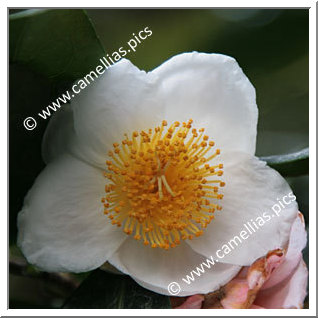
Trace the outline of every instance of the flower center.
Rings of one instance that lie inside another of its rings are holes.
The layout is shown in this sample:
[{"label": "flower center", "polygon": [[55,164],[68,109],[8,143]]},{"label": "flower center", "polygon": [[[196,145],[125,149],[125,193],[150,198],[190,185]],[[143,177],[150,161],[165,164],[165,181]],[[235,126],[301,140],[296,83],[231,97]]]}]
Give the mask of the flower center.
[{"label": "flower center", "polygon": [[223,164],[213,165],[208,164],[220,153],[220,149],[212,150],[214,142],[209,140],[208,136],[204,135],[204,127],[198,130],[192,127],[192,119],[181,125],[177,121],[168,128],[166,120],[153,130],[133,132],[131,138],[126,134],[121,144],[113,143],[114,151],[109,152],[110,160],[106,160],[107,170],[103,174],[109,181],[105,188],[106,195],[101,199],[104,206],[104,212],[115,226],[122,227],[127,235],[133,234],[136,240],[142,240],[145,245],[167,249],[174,247],[183,240],[202,235],[204,230],[214,217],[215,210],[221,210],[221,206],[215,202],[224,196],[218,193],[219,188],[226,184],[217,178],[223,174]]}]

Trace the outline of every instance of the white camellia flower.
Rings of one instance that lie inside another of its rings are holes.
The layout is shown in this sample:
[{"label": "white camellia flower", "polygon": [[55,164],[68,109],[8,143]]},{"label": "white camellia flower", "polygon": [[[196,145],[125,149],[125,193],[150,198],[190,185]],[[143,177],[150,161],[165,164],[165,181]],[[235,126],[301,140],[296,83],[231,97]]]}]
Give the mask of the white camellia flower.
[{"label": "white camellia flower", "polygon": [[[45,135],[43,145],[43,156],[47,164],[27,195],[18,219],[18,244],[29,262],[46,271],[60,271],[81,272],[98,268],[107,261],[122,272],[128,274],[141,285],[156,292],[169,295],[167,288],[170,282],[178,282],[228,242],[242,231],[246,222],[255,221],[265,212],[272,214],[271,207],[291,191],[287,183],[277,172],[255,157],[258,112],[254,88],[233,58],[219,54],[206,54],[194,52],[177,55],[150,72],[141,71],[127,60],[120,60],[52,118]],[[183,296],[214,291],[234,277],[242,267],[250,265],[270,250],[287,247],[291,227],[297,215],[298,207],[295,201],[285,206],[280,216],[273,217],[252,235],[190,284],[183,283],[179,296]]]}]

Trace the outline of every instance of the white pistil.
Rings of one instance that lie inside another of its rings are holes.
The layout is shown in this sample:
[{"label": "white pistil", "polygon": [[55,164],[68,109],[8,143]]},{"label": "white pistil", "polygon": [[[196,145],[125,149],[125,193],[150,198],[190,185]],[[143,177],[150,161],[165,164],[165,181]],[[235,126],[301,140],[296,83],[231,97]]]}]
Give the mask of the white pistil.
[{"label": "white pistil", "polygon": [[163,199],[162,184],[162,180],[160,176],[158,178],[158,187],[159,197],[161,201]]},{"label": "white pistil", "polygon": [[170,187],[164,175],[162,175],[161,178],[164,185],[169,193],[174,197],[175,197],[175,194],[174,193]]}]

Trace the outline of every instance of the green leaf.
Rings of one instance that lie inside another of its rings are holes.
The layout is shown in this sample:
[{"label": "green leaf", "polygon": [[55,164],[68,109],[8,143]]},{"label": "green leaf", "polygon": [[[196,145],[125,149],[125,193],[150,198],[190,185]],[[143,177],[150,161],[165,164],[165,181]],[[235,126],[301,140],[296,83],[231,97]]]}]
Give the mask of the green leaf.
[{"label": "green leaf", "polygon": [[282,175],[286,177],[293,176],[297,176],[301,175],[308,174],[309,170],[309,147],[302,150],[294,153],[282,155],[270,156],[266,157],[262,157],[259,159],[266,161],[268,165],[278,171]]},{"label": "green leaf", "polygon": [[160,295],[143,288],[128,276],[124,275],[111,274],[99,269],[97,269],[87,278],[73,294],[64,305],[63,308],[93,309],[94,308],[117,309],[121,308],[130,309],[154,309],[171,308],[170,298],[167,296]]},{"label": "green leaf", "polygon": [[10,212],[9,224],[10,228],[10,244],[15,243],[17,230],[16,223],[16,217],[23,204],[23,198],[32,185],[36,177],[44,167],[41,155],[41,142],[48,120],[40,122],[34,131],[27,131],[23,126],[23,120],[29,116],[33,116],[56,99],[59,94],[65,91],[69,84],[76,79],[82,77],[96,67],[100,57],[104,55],[104,51],[84,10],[25,10],[18,13],[10,14],[9,31],[10,83],[9,87],[10,107],[9,112],[10,172],[9,177],[10,188],[9,192]]},{"label": "green leaf", "polygon": [[78,9],[74,10],[28,10],[10,15],[10,20],[9,55],[11,63],[16,63],[25,65],[30,69],[47,77],[57,81],[61,80],[72,81],[88,73],[98,65],[99,58],[104,55],[104,51],[89,19],[84,10]]}]

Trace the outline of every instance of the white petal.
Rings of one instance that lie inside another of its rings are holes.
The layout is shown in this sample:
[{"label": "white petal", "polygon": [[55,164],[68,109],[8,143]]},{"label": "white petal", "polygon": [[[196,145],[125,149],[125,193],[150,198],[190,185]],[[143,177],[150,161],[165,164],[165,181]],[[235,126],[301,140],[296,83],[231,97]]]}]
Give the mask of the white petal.
[{"label": "white petal", "polygon": [[45,162],[48,163],[63,154],[70,153],[70,150],[76,139],[74,130],[73,113],[71,105],[66,105],[53,115],[49,122],[42,140],[42,156]]},{"label": "white petal", "polygon": [[234,58],[219,54],[186,53],[175,56],[153,71],[159,77],[160,94],[164,99],[165,118],[169,121],[186,121],[192,117],[195,126],[205,127],[208,134],[222,150],[243,151],[251,154],[255,153],[258,112],[254,88],[237,63]]},{"label": "white petal", "polygon": [[81,92],[72,102],[74,113],[74,125],[76,133],[83,144],[90,148],[90,152],[95,154],[93,158],[87,159],[95,165],[104,166],[105,156],[114,142],[121,142],[124,138],[125,133],[131,134],[135,130],[142,130],[155,127],[159,125],[163,119],[161,104],[155,90],[155,77],[151,74],[141,71],[127,60],[124,59],[114,65],[110,68],[101,76]]},{"label": "white petal", "polygon": [[[183,242],[178,247],[168,250],[159,249],[154,249],[139,242],[129,237],[121,246],[113,256],[109,260],[109,262],[123,272],[132,276],[139,284],[160,294],[171,295],[167,289],[168,285],[173,282],[177,282],[180,286],[181,290],[178,296],[185,296],[200,293],[207,293],[215,290],[226,283],[238,273],[241,267],[224,264],[220,264],[216,263],[214,266],[210,264],[210,269],[203,266],[204,273],[199,277],[192,273],[193,277],[190,273],[198,267],[200,267],[202,262],[206,262],[206,259],[192,250],[188,245]],[[187,274],[194,278],[194,281],[187,279]],[[190,284],[181,279],[189,280]],[[178,286],[172,286],[173,290]]]},{"label": "white petal", "polygon": [[48,165],[36,180],[34,185],[26,196],[23,208],[18,216],[18,244],[29,262],[47,271],[65,271],[78,272],[87,271],[98,267],[105,262],[108,258],[120,245],[125,239],[123,232],[111,224],[104,214],[101,199],[104,194],[105,181],[101,170],[96,169],[70,156],[63,156]]},{"label": "white petal", "polygon": [[72,105],[66,105],[54,114],[50,120],[42,140],[42,157],[47,164],[60,156],[64,154],[71,154],[77,158],[81,159],[81,160],[97,167],[104,168],[105,166],[105,152],[102,154],[92,151],[91,147],[80,139],[74,128],[74,118]]},{"label": "white petal", "polygon": [[[220,157],[220,161],[224,162],[224,179],[226,186],[220,190],[224,193],[224,197],[220,204],[224,207],[221,212],[217,211],[213,220],[202,237],[189,241],[190,246],[197,252],[205,256],[214,255],[218,249],[221,249],[224,244],[233,246],[230,253],[220,260],[222,262],[244,266],[250,265],[258,258],[265,255],[269,251],[278,248],[286,248],[288,243],[291,226],[297,215],[298,209],[296,201],[292,202],[288,195],[292,196],[292,191],[286,181],[273,169],[269,167],[263,162],[254,157],[241,153],[230,153]],[[285,195],[285,202],[290,202],[285,208],[278,211],[279,202],[283,200]],[[237,245],[233,242],[229,243],[235,236],[239,236],[236,239]],[[272,209],[275,204],[278,215],[277,217]],[[243,233],[243,238],[239,235],[243,230],[247,232],[248,237]],[[251,229],[247,223],[248,221],[254,229]],[[263,218],[263,222],[258,217]],[[255,222],[256,226],[252,223]]]},{"label": "white petal", "polygon": [[255,90],[234,59],[220,54],[186,53],[174,57],[153,71],[148,73],[141,71],[127,60],[122,60],[111,67],[101,76],[89,85],[78,95],[71,102],[74,112],[74,128],[78,137],[89,149],[86,160],[97,166],[103,166],[106,153],[114,142],[120,142],[123,138],[124,133],[152,128],[159,125],[163,119],[168,119],[169,123],[186,120],[193,118],[196,126],[203,126],[219,147],[225,150],[239,150],[253,154],[255,150],[256,130],[258,112],[255,100]]}]

